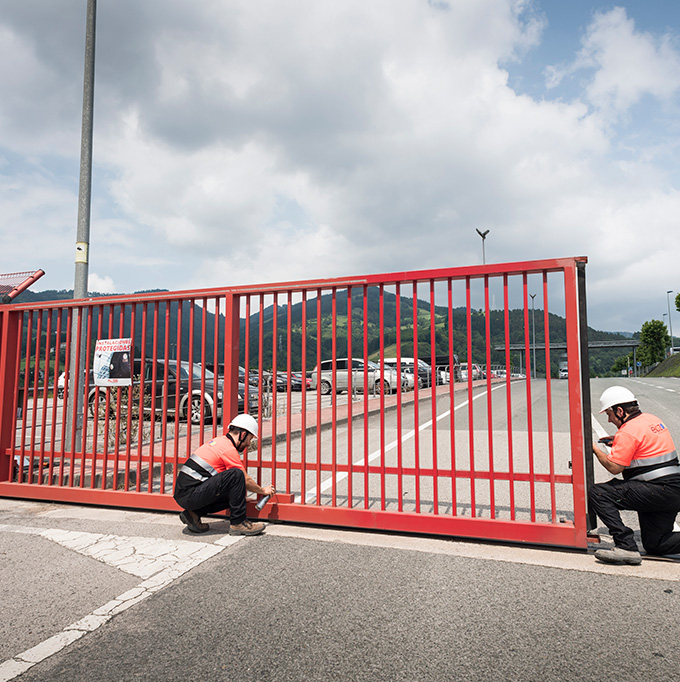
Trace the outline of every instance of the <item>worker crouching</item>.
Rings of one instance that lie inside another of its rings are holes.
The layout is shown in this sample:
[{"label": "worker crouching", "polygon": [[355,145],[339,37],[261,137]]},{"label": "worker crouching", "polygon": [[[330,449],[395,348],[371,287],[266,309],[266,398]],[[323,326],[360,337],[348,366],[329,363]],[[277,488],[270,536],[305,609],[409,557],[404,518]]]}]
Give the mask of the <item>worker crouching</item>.
[{"label": "worker crouching", "polygon": [[593,443],[593,452],[602,466],[613,475],[622,474],[623,480],[615,478],[591,487],[588,494],[590,508],[606,525],[614,541],[615,548],[596,550],[595,557],[605,563],[637,565],[641,563],[641,556],[632,530],[622,522],[620,510],[632,510],[638,513],[642,543],[646,552],[651,555],[680,554],[680,532],[674,532],[674,522],[680,507],[680,466],[672,437],[661,420],[653,415],[641,412],[635,395],[625,387],[613,386],[604,391],[600,399],[600,413],[607,413],[609,422],[618,428],[608,453]]},{"label": "worker crouching", "polygon": [[264,495],[272,495],[276,492],[273,484],[262,488],[248,474],[241,456],[258,434],[257,420],[247,414],[239,414],[230,422],[227,434],[215,438],[199,447],[187,460],[181,468],[175,483],[174,499],[183,509],[179,516],[191,533],[202,533],[209,530],[209,525],[201,522],[201,517],[227,509],[231,510],[229,535],[258,535],[265,529],[265,523],[254,523],[246,518],[246,491]]}]

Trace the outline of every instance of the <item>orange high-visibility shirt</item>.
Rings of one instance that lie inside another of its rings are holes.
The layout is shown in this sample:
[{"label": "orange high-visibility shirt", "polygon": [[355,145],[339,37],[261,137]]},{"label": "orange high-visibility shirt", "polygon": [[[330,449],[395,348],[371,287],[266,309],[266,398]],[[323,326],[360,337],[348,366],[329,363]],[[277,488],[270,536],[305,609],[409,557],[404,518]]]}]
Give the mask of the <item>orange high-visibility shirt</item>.
[{"label": "orange high-visibility shirt", "polygon": [[[612,443],[611,451],[608,456],[608,460],[625,467],[629,467],[634,460],[643,460],[673,454],[675,449],[673,440],[667,428],[659,418],[647,413],[642,413],[637,416],[626,421],[617,432]],[[644,461],[636,462],[637,466],[644,465]]]},{"label": "orange high-visibility shirt", "polygon": [[217,473],[234,468],[239,468],[246,471],[239,453],[229,437],[225,436],[219,436],[202,445],[194,451],[194,455],[214,469]]}]

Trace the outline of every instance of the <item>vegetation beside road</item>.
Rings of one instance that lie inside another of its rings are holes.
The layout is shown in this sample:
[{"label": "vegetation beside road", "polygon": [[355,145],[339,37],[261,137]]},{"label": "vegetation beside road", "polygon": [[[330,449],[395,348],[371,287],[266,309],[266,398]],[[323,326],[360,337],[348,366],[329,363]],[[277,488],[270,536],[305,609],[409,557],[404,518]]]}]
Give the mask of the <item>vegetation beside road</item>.
[{"label": "vegetation beside road", "polygon": [[680,354],[676,354],[666,359],[658,365],[650,372],[645,376],[650,377],[680,377]]}]

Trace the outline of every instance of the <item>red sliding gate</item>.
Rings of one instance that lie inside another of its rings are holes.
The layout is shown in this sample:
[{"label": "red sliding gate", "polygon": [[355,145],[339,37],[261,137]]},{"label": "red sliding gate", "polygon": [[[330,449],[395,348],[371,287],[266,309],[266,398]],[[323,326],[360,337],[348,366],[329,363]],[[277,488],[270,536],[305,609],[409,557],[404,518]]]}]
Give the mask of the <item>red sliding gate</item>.
[{"label": "red sliding gate", "polygon": [[[172,488],[177,469],[198,443],[221,432],[242,401],[260,423],[260,439],[246,459],[253,478],[286,491],[258,515],[288,521],[581,547],[587,544],[585,443],[590,441],[585,314],[585,257],[281,284],[2,306],[0,334],[0,495],[6,496],[174,511]],[[130,337],[133,343],[133,386],[121,388],[97,388],[92,375],[95,341]],[[556,380],[561,365],[568,365],[568,381]]]}]

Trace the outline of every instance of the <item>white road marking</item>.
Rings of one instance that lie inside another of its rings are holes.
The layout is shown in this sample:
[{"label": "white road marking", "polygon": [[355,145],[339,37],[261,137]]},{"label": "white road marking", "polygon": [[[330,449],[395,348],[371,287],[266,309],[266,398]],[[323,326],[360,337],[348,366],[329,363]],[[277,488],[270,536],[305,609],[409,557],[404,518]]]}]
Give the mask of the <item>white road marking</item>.
[{"label": "white road marking", "polygon": [[[341,472],[335,476],[331,476],[323,482],[320,488],[320,494],[349,477],[347,472]],[[399,439],[397,439],[385,446],[385,453],[398,447],[399,442],[403,443],[415,436],[416,430],[410,430]],[[305,500],[305,504],[317,497],[317,490],[316,486],[308,490]],[[367,461],[370,463],[382,455],[382,449],[378,449],[369,455]],[[430,420],[419,426],[418,433],[432,426],[434,420]],[[440,421],[450,415],[451,411],[447,410],[437,417],[436,422]],[[453,408],[455,412],[469,404],[469,399]],[[486,390],[471,398],[473,401],[487,395],[488,391]],[[363,458],[353,462],[353,466],[363,466],[366,460]],[[303,500],[301,495],[297,495],[294,500],[295,503],[299,503]],[[490,390],[493,391],[506,386],[503,384],[499,384]]]},{"label": "white road marking", "polygon": [[37,535],[55,542],[71,550],[92,558],[144,579],[137,587],[130,589],[78,621],[67,626],[60,632],[31,648],[0,664],[0,682],[6,682],[13,679],[34,665],[57,653],[86,634],[95,630],[107,622],[115,615],[122,612],[170,584],[185,573],[244,537],[223,536],[213,543],[170,540],[142,537],[132,537],[54,529],[46,529],[0,525],[0,531]]}]

